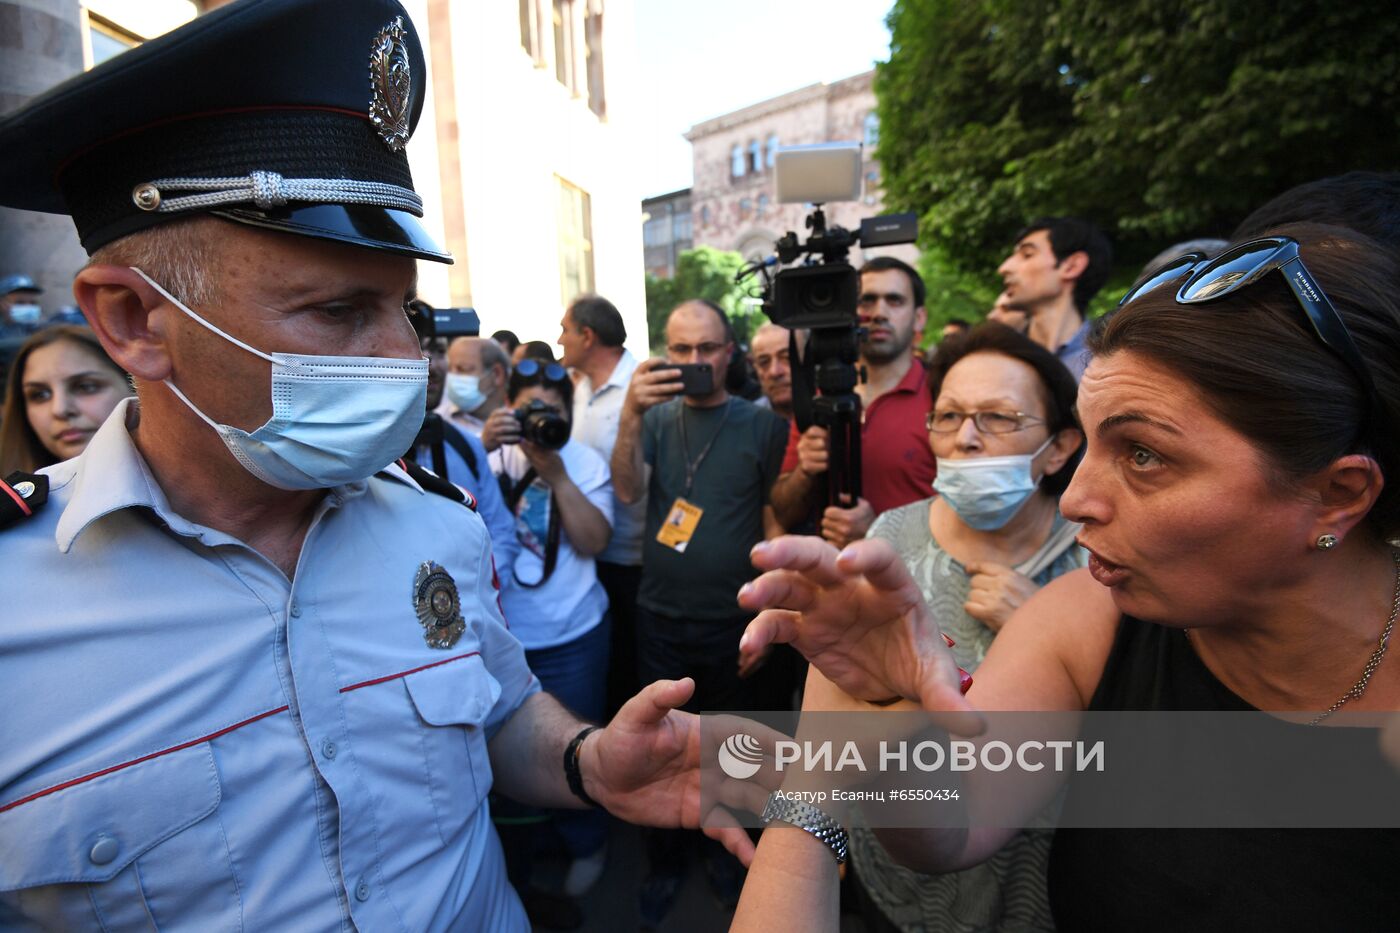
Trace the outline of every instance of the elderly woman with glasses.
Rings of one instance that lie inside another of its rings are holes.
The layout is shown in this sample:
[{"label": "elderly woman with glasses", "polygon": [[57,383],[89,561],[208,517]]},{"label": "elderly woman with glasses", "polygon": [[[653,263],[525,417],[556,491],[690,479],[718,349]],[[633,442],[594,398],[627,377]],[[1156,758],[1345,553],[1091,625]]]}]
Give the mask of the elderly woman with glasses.
[{"label": "elderly woman with glasses", "polygon": [[[959,668],[975,672],[1004,623],[1034,592],[1060,575],[1085,566],[1085,554],[1073,540],[1081,527],[1061,517],[1057,501],[1071,478],[1084,440],[1074,410],[1076,384],[1073,375],[1051,352],[1002,324],[990,323],[945,341],[932,361],[927,379],[933,403],[925,421],[938,470],[932,488],[939,495],[882,513],[867,536],[891,543],[947,637]],[[929,877],[897,865],[869,830],[852,831],[850,856],[863,897],[866,926],[873,931],[941,929],[1052,930],[1043,880],[1050,839],[1045,832],[1023,834],[984,864],[964,871]]]},{"label": "elderly woman with glasses", "polygon": [[[743,605],[765,610],[745,634],[745,652],[776,640],[794,643],[821,673],[808,685],[817,705],[877,709],[871,702],[937,711],[1269,711],[1301,753],[1342,748],[1382,770],[1378,729],[1344,727],[1336,711],[1400,711],[1400,660],[1386,655],[1400,608],[1400,527],[1400,269],[1392,255],[1349,230],[1299,225],[1230,248],[1212,260],[1192,256],[1139,285],[1090,343],[1095,356],[1079,388],[1078,411],[1087,435],[1087,451],[1059,505],[1089,552],[1088,569],[1066,574],[1031,597],[1005,624],[965,696],[959,692],[955,661],[936,634],[942,624],[887,541],[865,541],[840,552],[809,540],[784,539],[756,549],[755,561],[767,572],[740,595]],[[1387,829],[1060,829],[1056,831],[1048,871],[1049,897],[1058,929],[1148,930],[1393,930],[1400,915],[1400,832]],[[765,835],[747,896],[754,911],[779,902],[820,904],[836,867],[817,839],[796,831]],[[900,862],[924,872],[962,868],[988,859],[1013,837],[1014,829],[880,830],[881,841]],[[1026,783],[1014,806],[1030,814],[1061,787],[1064,774],[1048,769]],[[1251,749],[1238,747],[1216,772],[1223,781],[1248,761]],[[1298,800],[1300,825],[1307,825],[1309,800]],[[814,910],[808,928],[832,922]],[[987,778],[973,774],[968,795]],[[1074,782],[1065,807],[1077,806]]]}]

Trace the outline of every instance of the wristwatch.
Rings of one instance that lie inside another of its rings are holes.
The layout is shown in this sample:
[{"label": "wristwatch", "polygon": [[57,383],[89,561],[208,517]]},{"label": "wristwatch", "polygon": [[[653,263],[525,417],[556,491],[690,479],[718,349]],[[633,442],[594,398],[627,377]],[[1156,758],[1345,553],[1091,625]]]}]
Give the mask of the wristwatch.
[{"label": "wristwatch", "polygon": [[781,791],[775,791],[769,797],[762,815],[762,820],[765,825],[775,820],[790,824],[811,834],[827,846],[832,852],[838,865],[843,865],[847,860],[849,836],[840,823],[820,809],[810,804],[786,799]]}]

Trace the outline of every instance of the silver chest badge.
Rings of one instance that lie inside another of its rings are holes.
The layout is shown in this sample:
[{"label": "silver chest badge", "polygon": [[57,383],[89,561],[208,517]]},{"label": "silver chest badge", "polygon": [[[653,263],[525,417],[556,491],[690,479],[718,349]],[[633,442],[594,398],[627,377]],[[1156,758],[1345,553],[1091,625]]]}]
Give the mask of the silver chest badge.
[{"label": "silver chest badge", "polygon": [[415,611],[424,631],[425,641],[430,648],[447,649],[453,647],[465,629],[465,623],[460,612],[460,597],[454,580],[443,567],[429,560],[420,565],[415,578],[413,590],[413,599]]},{"label": "silver chest badge", "polygon": [[409,120],[412,90],[409,57],[402,16],[396,16],[394,21],[384,27],[374,39],[370,59],[370,76],[372,95],[369,111],[370,120],[388,147],[395,152],[403,150],[409,138]]}]

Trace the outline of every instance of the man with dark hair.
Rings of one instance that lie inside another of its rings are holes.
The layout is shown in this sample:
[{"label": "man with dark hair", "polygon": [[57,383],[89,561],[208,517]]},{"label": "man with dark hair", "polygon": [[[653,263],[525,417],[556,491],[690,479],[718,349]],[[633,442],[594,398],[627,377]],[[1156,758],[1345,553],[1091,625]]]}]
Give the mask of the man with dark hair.
[{"label": "man with dark hair", "polygon": [[511,357],[522,342],[515,333],[509,330],[502,329],[497,331],[491,335],[491,339],[497,342],[505,352],[507,357]]},{"label": "man with dark hair", "polygon": [[951,337],[966,334],[970,329],[969,323],[963,320],[954,318],[946,322],[943,327],[941,333],[941,339],[946,340]]},{"label": "man with dark hair", "polygon": [[1041,218],[1026,226],[1017,236],[1012,252],[999,268],[1009,305],[1026,310],[1030,318],[1028,336],[1056,354],[1078,379],[1089,361],[1085,343],[1091,326],[1083,314],[1089,302],[1105,283],[1112,265],[1112,248],[1106,236],[1093,224],[1085,220],[1068,217]]},{"label": "man with dark hair", "polygon": [[1313,222],[1346,227],[1369,236],[1395,252],[1400,253],[1400,172],[1351,171],[1347,173],[1298,185],[1277,196],[1250,214],[1237,228],[1231,238],[1236,241],[1257,237],[1280,225],[1298,222]]},{"label": "man with dark hair", "polygon": [[754,333],[750,342],[750,357],[764,397],[772,411],[789,422],[793,421],[789,330],[773,323],[764,323]]},{"label": "man with dark hair", "polygon": [[[620,312],[607,298],[590,294],[576,298],[563,315],[558,343],[562,350],[561,361],[577,375],[573,404],[573,437],[610,460],[616,442],[624,398],[638,360],[624,347],[627,332]],[[642,535],[646,514],[645,495],[629,505],[614,496],[614,519],[612,537],[606,549],[597,556],[597,576],[607,592],[612,612],[611,647],[608,678],[608,709],[624,701],[634,692],[638,677],[636,667],[635,605],[642,572]],[[575,879],[576,892],[583,882]]]},{"label": "man with dark hair", "polygon": [[[820,514],[821,535],[840,548],[863,536],[878,513],[928,497],[936,467],[923,422],[930,405],[922,362],[916,359],[916,338],[926,325],[925,286],[919,274],[907,264],[893,257],[877,257],[866,262],[860,269],[859,316],[868,333],[861,349],[860,361],[868,377],[855,389],[862,399],[862,498],[847,508],[829,504]],[[774,514],[785,529],[796,530],[820,510],[825,499],[828,450],[826,429],[814,426],[800,433],[793,422],[781,476],[772,491]]]}]

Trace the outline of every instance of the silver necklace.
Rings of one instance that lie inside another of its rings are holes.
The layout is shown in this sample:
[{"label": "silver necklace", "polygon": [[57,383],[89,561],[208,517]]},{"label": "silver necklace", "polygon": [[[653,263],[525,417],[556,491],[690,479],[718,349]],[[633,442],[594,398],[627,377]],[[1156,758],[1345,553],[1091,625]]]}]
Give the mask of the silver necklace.
[{"label": "silver necklace", "polygon": [[[1366,690],[1372,677],[1386,653],[1397,618],[1400,614],[1400,551],[1392,551],[1392,558],[1396,566],[1396,579],[1391,610],[1385,626],[1379,638],[1377,646],[1369,658],[1358,681],[1332,704],[1325,712],[1308,722],[1308,725],[1318,725],[1329,717],[1349,701],[1360,697]],[[1188,641],[1193,643],[1188,629],[1183,629]]]},{"label": "silver necklace", "polygon": [[1396,565],[1396,581],[1391,611],[1386,624],[1380,636],[1377,647],[1368,660],[1359,680],[1324,712],[1309,722],[1309,725],[1317,725],[1337,711],[1342,706],[1350,700],[1360,697],[1365,691],[1373,674],[1378,667],[1387,650],[1397,617],[1400,613],[1400,552],[1392,551],[1392,558]]}]

